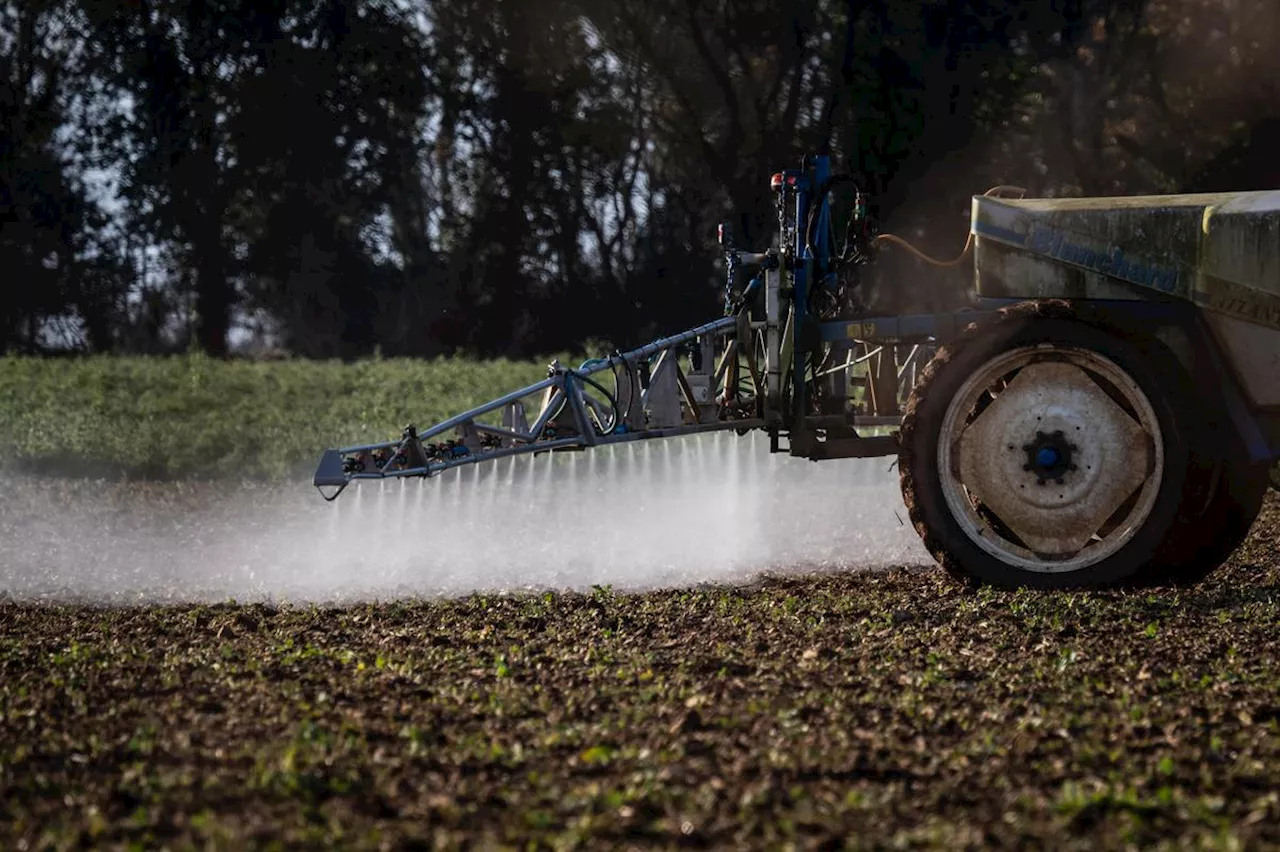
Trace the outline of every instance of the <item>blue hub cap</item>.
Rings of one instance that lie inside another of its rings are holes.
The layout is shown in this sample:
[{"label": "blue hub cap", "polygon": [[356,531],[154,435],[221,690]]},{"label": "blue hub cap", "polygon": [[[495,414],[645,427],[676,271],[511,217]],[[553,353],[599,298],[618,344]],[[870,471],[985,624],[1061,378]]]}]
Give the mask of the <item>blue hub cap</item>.
[{"label": "blue hub cap", "polygon": [[[1078,448],[1067,441],[1061,429],[1050,433],[1037,431],[1035,441],[1022,446],[1022,450],[1026,453],[1026,463],[1023,469],[1034,474],[1038,485],[1045,485],[1049,480],[1062,484],[1067,473],[1077,469],[1073,461],[1073,454]],[[1013,444],[1008,449],[1013,450]]]}]

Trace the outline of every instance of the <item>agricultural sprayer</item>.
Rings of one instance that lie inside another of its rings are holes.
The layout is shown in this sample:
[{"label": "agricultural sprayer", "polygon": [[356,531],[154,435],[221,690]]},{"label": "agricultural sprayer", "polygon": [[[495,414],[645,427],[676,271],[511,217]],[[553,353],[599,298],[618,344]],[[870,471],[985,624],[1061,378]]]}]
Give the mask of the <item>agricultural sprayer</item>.
[{"label": "agricultural sprayer", "polygon": [[771,451],[816,460],[896,455],[903,497],[915,528],[936,560],[957,578],[1006,586],[1084,587],[1143,582],[1195,583],[1223,561],[1243,542],[1262,504],[1280,448],[1280,192],[1036,201],[1000,187],[974,199],[966,258],[972,252],[976,294],[964,310],[932,314],[878,314],[866,307],[864,272],[887,244],[915,250],[894,236],[877,234],[855,180],[830,173],[829,159],[819,155],[772,177],[779,223],[774,247],[757,252],[740,249],[721,228],[727,272],[725,316],[699,327],[574,367],[552,362],[544,379],[424,430],[409,426],[394,441],[325,451],[313,482],[330,501],[355,480],[432,476],[456,467],[527,453],[559,452],[723,430],[767,432]]}]

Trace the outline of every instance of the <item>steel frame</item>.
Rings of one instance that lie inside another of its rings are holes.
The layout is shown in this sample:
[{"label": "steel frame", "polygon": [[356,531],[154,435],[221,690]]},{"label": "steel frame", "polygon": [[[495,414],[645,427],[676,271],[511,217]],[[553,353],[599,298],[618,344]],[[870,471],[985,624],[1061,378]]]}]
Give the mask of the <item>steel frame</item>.
[{"label": "steel frame", "polygon": [[[720,366],[712,369],[704,359],[702,369],[687,369],[678,362],[680,349],[692,343],[713,352],[716,342],[732,337],[740,323],[736,318],[727,317],[624,353],[617,353],[574,369],[553,362],[547,378],[457,415],[420,433],[410,424],[397,440],[351,446],[325,451],[313,479],[326,500],[334,500],[351,481],[407,477],[429,477],[452,468],[515,455],[568,450],[733,429],[746,431],[764,425],[760,418],[714,419],[713,401],[704,393],[701,400],[693,387],[714,391],[714,384],[729,372],[728,358],[722,358]],[[619,395],[628,397],[628,416],[636,403],[641,407],[637,414],[660,408],[682,410],[678,421],[647,425],[638,417],[624,417],[619,400],[611,398],[608,406],[585,390],[592,376],[613,370],[619,379]],[[532,425],[526,424],[526,400],[542,393],[542,405]],[[428,442],[447,433],[459,433],[461,438],[439,446]],[[552,424],[567,409],[571,424],[556,429]],[[501,412],[503,425],[486,422],[484,416]],[[612,419],[608,430],[599,428],[605,419]],[[646,372],[650,372],[649,381],[636,381]],[[605,407],[612,409],[613,418],[605,418]],[[615,372],[621,367],[627,379]]]}]

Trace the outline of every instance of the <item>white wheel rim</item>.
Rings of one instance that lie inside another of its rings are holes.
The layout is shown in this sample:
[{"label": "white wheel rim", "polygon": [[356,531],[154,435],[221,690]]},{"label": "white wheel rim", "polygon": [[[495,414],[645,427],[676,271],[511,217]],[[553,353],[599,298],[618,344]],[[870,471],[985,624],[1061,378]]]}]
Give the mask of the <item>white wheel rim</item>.
[{"label": "white wheel rim", "polygon": [[938,472],[946,505],[965,533],[981,549],[1011,567],[1039,573],[1062,573],[1081,570],[1108,558],[1130,541],[1153,511],[1163,478],[1164,452],[1162,433],[1149,399],[1132,378],[1112,361],[1092,351],[1047,344],[1005,352],[984,364],[962,385],[947,409],[939,435]]}]

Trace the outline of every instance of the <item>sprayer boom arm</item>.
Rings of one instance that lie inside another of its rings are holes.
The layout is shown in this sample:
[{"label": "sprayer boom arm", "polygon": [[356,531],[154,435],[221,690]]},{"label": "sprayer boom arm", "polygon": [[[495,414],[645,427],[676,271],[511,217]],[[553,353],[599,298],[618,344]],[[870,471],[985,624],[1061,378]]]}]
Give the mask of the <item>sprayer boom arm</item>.
[{"label": "sprayer boom arm", "polygon": [[[828,157],[818,155],[801,170],[776,174],[770,183],[777,195],[779,222],[775,247],[759,252],[736,247],[727,228],[720,230],[726,265],[725,317],[630,351],[588,361],[576,369],[553,362],[545,379],[450,418],[421,432],[410,424],[396,440],[324,451],[313,482],[330,501],[354,480],[431,476],[455,467],[521,454],[584,449],[596,446],[731,429],[743,433],[759,428],[770,433],[770,450],[815,460],[890,455],[899,449],[895,435],[868,435],[858,430],[898,426],[903,392],[914,380],[919,354],[956,322],[955,316],[870,316],[860,305],[858,267],[870,261],[872,231],[859,190],[839,250],[828,194],[852,179],[830,173]],[[612,390],[601,382],[611,373]]]},{"label": "sprayer boom arm", "polygon": [[[738,380],[741,363],[737,334],[746,323],[745,317],[726,317],[633,350],[590,361],[575,369],[552,363],[547,378],[448,419],[421,432],[410,424],[397,440],[325,450],[315,472],[313,483],[329,501],[335,499],[353,480],[401,477],[428,477],[451,468],[522,454],[564,450],[729,429],[748,430],[764,424],[755,413],[760,378],[748,367],[745,383]],[[597,378],[612,372],[614,389],[610,390]],[[531,425],[526,415],[531,409],[538,411]],[[500,413],[501,424],[490,421]]]}]

